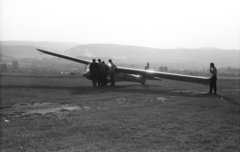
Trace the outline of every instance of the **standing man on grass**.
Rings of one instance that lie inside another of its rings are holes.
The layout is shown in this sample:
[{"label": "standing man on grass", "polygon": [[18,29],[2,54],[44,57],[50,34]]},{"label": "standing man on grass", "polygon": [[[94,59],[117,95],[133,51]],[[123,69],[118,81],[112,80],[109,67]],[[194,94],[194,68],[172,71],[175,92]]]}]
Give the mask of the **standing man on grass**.
[{"label": "standing man on grass", "polygon": [[217,80],[217,70],[215,66],[214,67],[214,63],[211,63],[210,66],[210,73],[212,73],[212,75],[210,85],[210,89],[209,93],[212,93],[212,89],[214,89],[214,94],[217,94],[216,82]]},{"label": "standing man on grass", "polygon": [[103,81],[104,79],[104,86],[107,86],[107,77],[109,72],[109,68],[105,63],[103,60],[102,62],[105,67],[105,71]]},{"label": "standing man on grass", "polygon": [[91,64],[90,65],[90,71],[92,82],[94,87],[96,87],[96,85],[98,78],[98,62],[97,64],[95,59],[93,59]]},{"label": "standing man on grass", "polygon": [[109,71],[111,82],[111,86],[110,84],[111,87],[115,86],[115,80],[114,73],[116,68],[117,68],[113,63],[111,59],[109,59]]},{"label": "standing man on grass", "polygon": [[104,85],[104,78],[105,70],[105,66],[101,61],[101,59],[98,59],[99,64],[98,62],[99,69],[98,76],[98,87],[103,87]]}]

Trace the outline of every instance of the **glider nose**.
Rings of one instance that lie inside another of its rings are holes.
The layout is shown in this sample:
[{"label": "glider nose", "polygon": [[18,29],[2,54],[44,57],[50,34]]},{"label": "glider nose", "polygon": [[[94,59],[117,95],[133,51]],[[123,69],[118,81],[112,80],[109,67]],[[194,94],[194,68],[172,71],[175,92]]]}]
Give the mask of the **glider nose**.
[{"label": "glider nose", "polygon": [[86,78],[91,80],[91,76],[90,71],[85,71],[87,72],[83,73],[83,76]]}]

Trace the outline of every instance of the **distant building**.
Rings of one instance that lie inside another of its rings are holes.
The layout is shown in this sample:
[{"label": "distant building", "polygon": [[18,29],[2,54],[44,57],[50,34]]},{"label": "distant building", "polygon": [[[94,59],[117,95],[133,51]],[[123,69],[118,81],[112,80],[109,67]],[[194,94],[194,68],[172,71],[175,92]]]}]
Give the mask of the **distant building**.
[{"label": "distant building", "polygon": [[163,67],[165,66],[160,66],[159,69],[160,72],[168,72],[168,70],[167,66]]},{"label": "distant building", "polygon": [[164,67],[162,66],[160,66],[159,69],[160,72],[164,72]]},{"label": "distant building", "polygon": [[19,69],[19,65],[17,61],[13,61],[12,64],[12,70],[18,70]]},{"label": "distant building", "polygon": [[168,72],[168,69],[166,65],[164,68],[165,72]]},{"label": "distant building", "polygon": [[7,64],[5,63],[1,63],[1,71],[3,72],[7,72]]}]

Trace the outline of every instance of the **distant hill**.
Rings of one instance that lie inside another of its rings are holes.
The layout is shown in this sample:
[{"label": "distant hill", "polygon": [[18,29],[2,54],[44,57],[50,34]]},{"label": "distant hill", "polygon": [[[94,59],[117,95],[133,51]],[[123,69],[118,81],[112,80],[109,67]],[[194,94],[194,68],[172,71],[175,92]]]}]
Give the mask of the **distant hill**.
[{"label": "distant hill", "polygon": [[19,45],[21,46],[15,45],[13,45],[8,46],[0,46],[0,55],[2,56],[15,57],[22,58],[26,58],[39,57],[39,52],[34,48],[36,47],[31,46],[27,46]]},{"label": "distant hill", "polygon": [[200,48],[196,48],[199,50],[208,51],[217,51],[221,50],[224,51],[224,49],[217,48],[213,47],[204,47]]},{"label": "distant hill", "polygon": [[0,45],[5,46],[31,46],[36,47],[45,48],[49,50],[53,50],[59,52],[61,52],[73,47],[76,46],[80,45],[80,43],[68,42],[56,42],[40,41],[0,41]]},{"label": "distant hill", "polygon": [[[128,65],[133,65],[137,64],[142,66],[149,62],[150,62],[151,67],[157,68],[162,65],[179,69],[188,69],[197,70],[205,68],[208,68],[210,63],[213,62],[215,63],[217,67],[224,67],[231,66],[240,67],[240,50],[227,50],[216,48],[203,48],[189,49],[185,48],[171,49],[162,49],[152,48],[137,46],[121,45],[111,44],[88,44],[76,45],[76,43],[68,43],[68,48],[70,45],[74,46],[63,51],[59,52],[76,57],[83,57],[86,59],[96,58],[96,59],[100,58],[105,61],[106,61],[110,58],[114,60],[115,63],[120,63]],[[39,47],[44,48],[48,50],[58,52],[57,46],[64,48],[66,43],[60,44],[60,42],[32,42],[11,41],[11,42],[6,41],[2,41],[0,47],[0,55],[4,56],[15,57],[40,57],[38,51],[34,48]],[[53,56],[45,55],[42,57],[51,57]],[[27,43],[29,45],[22,45]],[[37,43],[40,45],[37,47]],[[21,45],[16,45],[20,43]],[[49,47],[46,45],[50,45]]]},{"label": "distant hill", "polygon": [[209,66],[209,63],[213,62],[219,67],[233,66],[240,67],[239,61],[240,59],[240,50],[227,50],[215,48],[206,48],[188,49],[184,48],[176,49],[160,49],[144,47],[134,46],[121,45],[109,44],[87,44],[85,45],[80,45],[69,49],[63,52],[64,53],[73,56],[85,56],[99,58],[104,57],[115,58],[127,63],[145,63],[147,62],[164,65],[173,64],[176,66],[180,65],[188,68],[192,68],[196,67],[200,68]]}]

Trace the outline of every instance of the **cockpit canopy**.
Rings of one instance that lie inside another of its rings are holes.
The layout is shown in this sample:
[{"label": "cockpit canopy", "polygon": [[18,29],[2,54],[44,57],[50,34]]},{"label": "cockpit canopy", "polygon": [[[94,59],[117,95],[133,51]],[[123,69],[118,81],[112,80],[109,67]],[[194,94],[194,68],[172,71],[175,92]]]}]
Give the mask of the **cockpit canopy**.
[{"label": "cockpit canopy", "polygon": [[90,64],[92,63],[88,64],[87,64],[85,68],[85,71],[90,71]]}]

